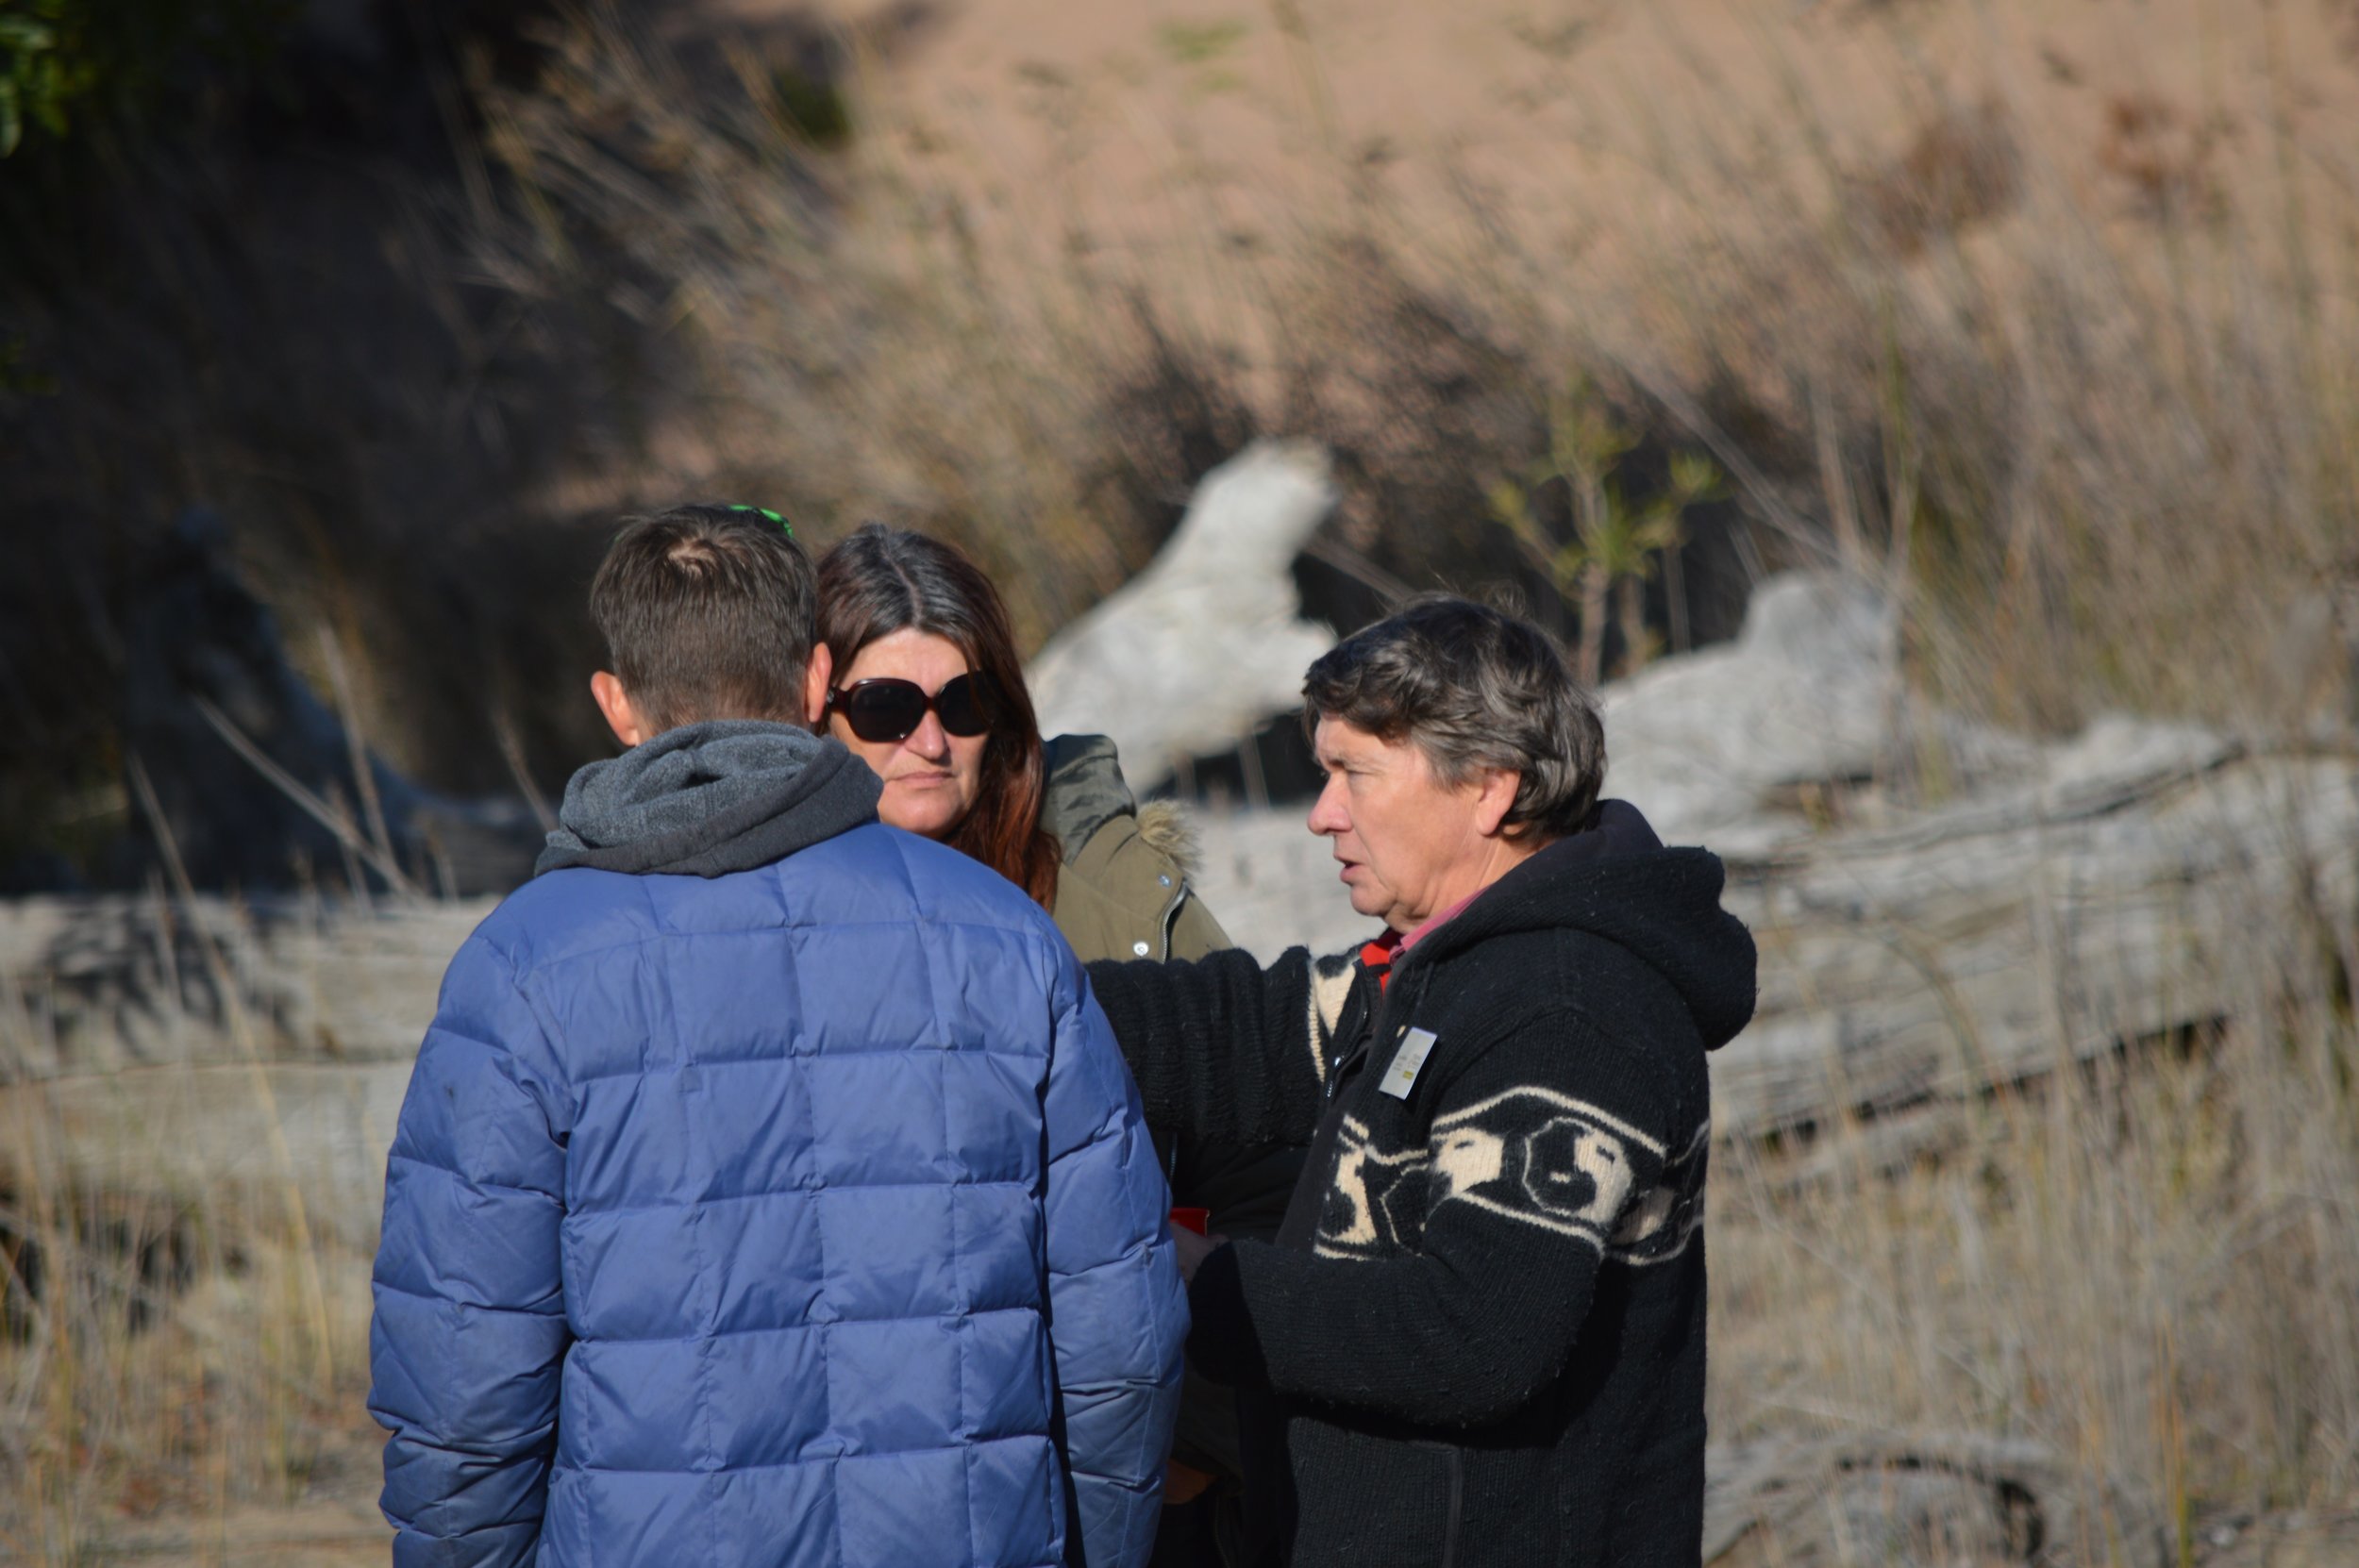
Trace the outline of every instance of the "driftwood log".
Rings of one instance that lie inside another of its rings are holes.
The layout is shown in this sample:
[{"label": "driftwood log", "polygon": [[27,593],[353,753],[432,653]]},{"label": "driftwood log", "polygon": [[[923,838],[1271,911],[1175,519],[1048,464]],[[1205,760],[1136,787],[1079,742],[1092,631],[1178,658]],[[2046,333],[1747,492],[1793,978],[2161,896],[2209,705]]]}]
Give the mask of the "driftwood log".
[{"label": "driftwood log", "polygon": [[1838,1107],[1882,1109],[2026,1077],[2124,1045],[2251,1012],[2272,981],[2332,948],[2347,948],[2359,898],[2359,761],[2340,757],[2237,757],[2222,753],[2191,765],[2094,780],[2044,798],[2030,792],[1929,815],[1892,828],[1836,834],[1732,866],[1732,906],[1751,925],[1761,948],[1761,1001],[1753,1026],[1714,1059],[1715,1114],[1724,1131],[1754,1131],[1815,1119]]},{"label": "driftwood log", "polygon": [[[1883,1110],[2024,1078],[2127,1043],[2251,1011],[2288,967],[2349,950],[2359,896],[2359,759],[2152,746],[2114,748],[2127,761],[1877,826],[1799,834],[1773,851],[1732,860],[1732,901],[1761,942],[1761,1009],[1747,1033],[1714,1058],[1715,1113],[1723,1135],[1758,1134],[1849,1108]],[[247,905],[154,898],[27,901],[0,907],[0,1147],[27,1148],[30,1127],[73,1179],[182,1193],[295,1185],[335,1230],[365,1235],[408,1063],[432,1010],[443,964],[489,904],[381,901],[373,912],[291,901]],[[1279,886],[1239,883],[1234,863],[1269,866],[1277,858],[1207,846],[1213,902],[1241,939],[1336,897],[1304,879],[1328,875],[1323,849],[1293,820],[1249,826],[1249,831],[1290,834],[1309,854],[1308,867],[1278,861]]]},{"label": "driftwood log", "polygon": [[[2072,1061],[2267,1008],[2273,987],[2321,961],[2359,974],[2359,755],[2248,750],[2189,727],[2111,718],[2062,746],[1998,733],[1923,707],[1892,678],[1890,609],[1855,580],[1795,575],[1761,585],[1737,642],[1658,664],[1602,693],[1612,763],[1606,786],[1645,808],[1667,840],[1714,846],[1730,865],[1729,901],[1761,943],[1761,1003],[1752,1027],[1713,1059],[1716,1121],[1724,1136],[1756,1135],[1855,1109],[1884,1113],[2037,1076]],[[319,1226],[365,1239],[408,1063],[433,1009],[443,963],[491,905],[386,896],[366,907],[287,896],[247,902],[156,894],[0,904],[0,1186],[37,1146],[45,1170],[75,1182],[182,1197],[263,1190],[302,1195]],[[1235,939],[1267,958],[1297,941],[1337,951],[1366,934],[1334,885],[1330,854],[1293,812],[1258,811],[1207,822],[1199,889]],[[1890,1118],[1876,1128],[1903,1160],[1920,1141]]]},{"label": "driftwood log", "polygon": [[1327,453],[1313,445],[1260,441],[1204,476],[1180,525],[1144,572],[1052,638],[1026,672],[1044,734],[1101,731],[1115,740],[1123,766],[1133,786],[1152,787],[1195,757],[1222,754],[1245,744],[1264,721],[1298,709],[1302,672],[1335,642],[1330,628],[1305,620],[1291,566],[1338,499]]},{"label": "driftwood log", "polygon": [[42,898],[0,906],[0,1194],[39,1185],[212,1214],[292,1215],[319,1236],[373,1244],[385,1159],[418,1042],[432,1012],[443,966],[490,903],[380,903],[372,912],[290,901],[247,905],[225,899]]}]

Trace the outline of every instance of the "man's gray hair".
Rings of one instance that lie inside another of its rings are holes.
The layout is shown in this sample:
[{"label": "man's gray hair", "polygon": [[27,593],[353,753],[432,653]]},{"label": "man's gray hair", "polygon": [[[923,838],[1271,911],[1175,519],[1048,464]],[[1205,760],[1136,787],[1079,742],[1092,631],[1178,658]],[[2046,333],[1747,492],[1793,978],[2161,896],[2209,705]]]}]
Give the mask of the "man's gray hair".
[{"label": "man's gray hair", "polygon": [[1603,731],[1595,704],[1574,676],[1555,642],[1537,626],[1464,598],[1436,595],[1415,600],[1397,613],[1344,641],[1310,666],[1304,685],[1306,725],[1335,718],[1388,742],[1410,741],[1419,747],[1443,783],[1455,787],[1484,767],[1518,771],[1521,782],[1502,826],[1548,841],[1584,827],[1597,803],[1607,765]]}]

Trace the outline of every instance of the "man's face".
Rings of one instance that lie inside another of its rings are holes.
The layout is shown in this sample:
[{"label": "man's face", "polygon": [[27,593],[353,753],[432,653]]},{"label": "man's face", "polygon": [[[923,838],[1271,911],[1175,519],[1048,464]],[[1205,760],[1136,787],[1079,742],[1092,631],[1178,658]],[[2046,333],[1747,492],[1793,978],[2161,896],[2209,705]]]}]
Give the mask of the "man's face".
[{"label": "man's face", "polygon": [[[1485,885],[1498,859],[1497,818],[1504,801],[1481,773],[1454,789],[1438,780],[1422,750],[1411,740],[1386,742],[1338,718],[1320,719],[1313,737],[1314,753],[1328,778],[1307,820],[1311,831],[1330,838],[1353,909],[1405,934]],[[1501,776],[1512,799],[1514,775]]]}]

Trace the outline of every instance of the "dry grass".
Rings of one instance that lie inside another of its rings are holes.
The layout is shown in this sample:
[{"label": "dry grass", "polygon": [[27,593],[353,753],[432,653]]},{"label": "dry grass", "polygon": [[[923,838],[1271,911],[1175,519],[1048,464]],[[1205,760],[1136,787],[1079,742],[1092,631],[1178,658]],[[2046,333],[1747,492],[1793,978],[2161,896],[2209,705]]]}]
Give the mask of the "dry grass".
[{"label": "dry grass", "polygon": [[[2030,1092],[2002,1091],[1988,1103],[1954,1110],[1948,1151],[1891,1176],[1874,1171],[1855,1128],[1830,1133],[1837,1176],[1797,1186],[1790,1159],[1742,1145],[1726,1150],[1715,1180],[1713,1424],[1720,1438],[1818,1436],[1895,1443],[1961,1431],[2033,1439],[2141,1504],[2173,1537],[2174,1560],[2194,1560],[2199,1521],[2217,1514],[2351,1508],[2359,1498],[2359,1108],[2351,1076],[2359,1042],[2348,1013],[2318,993],[2280,998],[2182,1048],[2150,1049]],[[2066,1562],[2146,1561],[2116,1543],[2078,1542]]]},{"label": "dry grass", "polygon": [[369,1514],[379,1436],[365,1415],[368,1259],[329,1245],[308,1252],[287,1234],[279,1212],[255,1214],[196,1195],[178,1203],[81,1191],[43,1159],[44,1127],[10,1126],[11,1158],[0,1176],[0,1252],[8,1265],[0,1340],[0,1558],[46,1567],[155,1559],[222,1565],[257,1560],[248,1544],[270,1537],[251,1525],[310,1511],[308,1561],[361,1545],[381,1561],[383,1533]]},{"label": "dry grass", "polygon": [[[1880,1125],[1833,1120],[1808,1137],[1719,1147],[1714,1186],[1711,1422],[1721,1442],[1842,1440],[1898,1448],[1954,1433],[2036,1440],[2098,1499],[2051,1564],[2150,1563],[2116,1533],[2139,1517],[2163,1521],[2186,1561],[2203,1560],[2217,1521],[2300,1510],[2350,1514],[2359,1503],[2359,1043],[2348,979],[2359,967],[2359,925],[2311,905],[2254,925],[2244,993],[2220,1022],[1968,1103],[1918,1109],[1930,1154],[1889,1170]],[[93,1190],[49,1100],[20,1089],[1,1094],[0,1473],[0,1546],[11,1561],[61,1565],[159,1559],[209,1562],[376,1560],[384,1547],[371,1513],[377,1436],[363,1415],[368,1258],[308,1206],[331,1184],[202,1184],[183,1192]],[[1851,1523],[1849,1548],[1827,1557],[1822,1522],[1806,1514],[1797,1531],[1747,1543],[1748,1562],[1987,1564]],[[38,1021],[19,1008],[0,1033],[0,1059],[18,1055]]]},{"label": "dry grass", "polygon": [[[1484,498],[1500,479],[1546,470],[1550,428],[1591,407],[1634,438],[1610,476],[1636,504],[1667,486],[1670,454],[1708,456],[1730,476],[1742,525],[1724,507],[1691,513],[1691,568],[1849,559],[1910,598],[1917,676],[1954,702],[2034,729],[2064,730],[2114,705],[2289,728],[2314,717],[2321,645],[2265,635],[2300,605],[2359,630],[2348,600],[2359,576],[2359,173],[2281,57],[2207,41],[2207,72],[2244,71],[2208,99],[2100,85],[2018,38],[2040,15],[2005,7],[1987,39],[1955,20],[1963,58],[1934,62],[1915,13],[1749,28],[1694,4],[1669,8],[1650,77],[1589,108],[1590,158],[1615,176],[1564,175],[1564,194],[1600,204],[1564,240],[1510,193],[1435,155],[1446,199],[1384,178],[1388,148],[1338,142],[1317,85],[1334,38],[1303,34],[1282,58],[1310,103],[1277,139],[1263,205],[1241,216],[1210,152],[1146,178],[1162,225],[1153,250],[1100,244],[1105,208],[1145,195],[1074,188],[1056,159],[1089,161],[1105,110],[1134,85],[1038,61],[1022,68],[1029,109],[973,123],[877,92],[849,152],[820,157],[795,138],[757,51],[699,78],[609,9],[563,31],[544,89],[497,100],[492,144],[515,180],[517,219],[490,246],[504,280],[538,298],[596,289],[678,328],[700,372],[699,399],[661,443],[683,483],[773,495],[813,512],[819,536],[884,514],[955,535],[1001,572],[1029,635],[1044,635],[1143,559],[1189,479],[1252,432],[1313,435],[1338,450],[1347,503],[1330,539],[1381,586],[1508,577],[1569,631],[1579,613],[1520,554]],[[1059,150],[1034,169],[956,142],[1028,130]],[[1564,484],[1540,482],[1530,500],[1542,521],[1570,539],[1576,509]],[[1829,77],[1838,46],[1870,90]],[[1202,40],[1174,68],[1200,87]],[[1535,121],[1562,106],[1535,89]]]},{"label": "dry grass", "polygon": [[[693,350],[699,375],[656,442],[656,463],[678,492],[753,496],[791,512],[818,542],[877,514],[954,537],[997,573],[1022,626],[1034,642],[1111,590],[1151,553],[1195,475],[1247,434],[1243,421],[1165,345],[1128,338],[1132,310],[1070,274],[1036,279],[980,276],[955,213],[929,210],[920,194],[893,189],[889,172],[817,159],[793,130],[774,81],[750,56],[698,75],[603,8],[593,22],[560,32],[541,88],[494,98],[489,144],[514,179],[515,219],[485,234],[486,268],[525,298],[561,299],[588,291],[678,332]],[[649,482],[644,469],[614,479],[636,490]]]}]

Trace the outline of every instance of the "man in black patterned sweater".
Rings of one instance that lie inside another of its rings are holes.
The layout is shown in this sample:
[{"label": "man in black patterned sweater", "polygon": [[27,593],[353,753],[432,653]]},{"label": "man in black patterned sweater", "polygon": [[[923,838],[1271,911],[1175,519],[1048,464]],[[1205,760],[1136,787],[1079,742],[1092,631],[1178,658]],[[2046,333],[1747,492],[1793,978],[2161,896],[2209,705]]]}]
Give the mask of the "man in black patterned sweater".
[{"label": "man in black patterned sweater", "polygon": [[1461,599],[1427,599],[1356,635],[1311,666],[1304,692],[1327,783],[1308,825],[1331,840],[1353,907],[1387,928],[1356,956],[1316,961],[1297,948],[1264,969],[1241,951],[1189,964],[1093,964],[1091,976],[1145,1096],[1149,1119],[1199,1137],[1312,1144],[1277,1242],[1180,1239],[1194,1316],[1190,1356],[1257,1417],[1263,1560],[1355,1568],[1552,1564],[1631,1568],[1699,1562],[1703,1491],[1705,1310],[1702,1205],[1710,1121],[1705,1055],[1745,1026],[1754,1005],[1754,946],[1743,925],[1720,909],[1721,863],[1703,849],[1665,849],[1633,808],[1598,797],[1606,762],[1600,721],[1551,641],[1527,623]]}]

